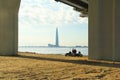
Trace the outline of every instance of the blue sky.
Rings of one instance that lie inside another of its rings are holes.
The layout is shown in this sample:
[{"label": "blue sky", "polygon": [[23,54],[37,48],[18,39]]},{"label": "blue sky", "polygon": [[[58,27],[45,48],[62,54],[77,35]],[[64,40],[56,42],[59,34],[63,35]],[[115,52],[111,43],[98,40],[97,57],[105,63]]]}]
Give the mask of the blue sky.
[{"label": "blue sky", "polygon": [[88,20],[87,18],[83,18],[79,17],[80,13],[73,10],[73,8],[69,6],[59,2],[55,2],[54,0],[22,0],[19,12],[19,46],[47,46],[49,43],[54,44],[55,44],[55,35],[56,27],[58,27],[59,35],[59,43],[61,46],[65,46],[86,45],[87,47],[88,43]]}]

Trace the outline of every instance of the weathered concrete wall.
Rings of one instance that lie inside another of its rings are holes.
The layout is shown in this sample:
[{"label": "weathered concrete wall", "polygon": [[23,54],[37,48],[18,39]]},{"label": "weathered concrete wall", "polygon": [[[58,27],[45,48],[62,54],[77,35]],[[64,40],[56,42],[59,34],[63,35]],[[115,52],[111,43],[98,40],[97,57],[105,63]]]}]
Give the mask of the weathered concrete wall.
[{"label": "weathered concrete wall", "polygon": [[120,31],[120,21],[119,23],[120,19],[120,12],[119,7],[120,7],[119,3],[120,5],[120,0],[96,0],[92,1],[94,0],[88,0],[90,1],[89,4],[89,59],[96,59],[113,60],[120,61],[120,35],[119,37]]},{"label": "weathered concrete wall", "polygon": [[89,54],[89,58],[92,59],[100,59],[100,53],[98,53],[99,51],[99,46],[97,45],[99,45],[98,41],[99,43],[98,31],[99,33],[99,29],[98,25],[99,27],[98,23],[99,25],[98,20],[99,15],[98,12],[99,14],[98,7],[98,0],[92,1],[94,0],[89,0],[89,16],[88,14],[89,18],[88,17],[89,21],[89,26],[88,31],[89,29],[88,33],[89,31],[89,41],[88,39],[89,43],[89,46],[88,44],[89,48],[89,52],[88,50]]},{"label": "weathered concrete wall", "polygon": [[115,5],[114,10],[114,15],[115,13],[114,17],[115,19],[114,20],[115,30],[114,28],[115,34],[114,32],[115,36],[114,35],[115,38],[115,54],[112,56],[116,56],[114,57],[116,61],[117,60],[120,61],[120,0],[114,0]]},{"label": "weathered concrete wall", "polygon": [[0,0],[0,55],[16,55],[18,51],[18,14],[20,3],[21,0]]}]

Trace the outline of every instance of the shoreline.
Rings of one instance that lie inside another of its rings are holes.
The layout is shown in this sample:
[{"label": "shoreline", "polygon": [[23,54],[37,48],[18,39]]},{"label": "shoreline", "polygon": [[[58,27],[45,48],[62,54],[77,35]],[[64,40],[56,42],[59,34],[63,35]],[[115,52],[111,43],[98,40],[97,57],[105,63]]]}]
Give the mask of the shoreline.
[{"label": "shoreline", "polygon": [[[65,56],[66,53],[62,54],[64,53],[42,53],[36,52],[32,52],[24,51],[26,52],[22,51],[19,51],[18,54],[20,53],[24,53],[33,54],[41,54],[45,55],[43,54],[50,55],[61,55]],[[84,57],[88,57],[88,55],[83,55]],[[73,55],[73,57],[74,57],[74,56]]]}]

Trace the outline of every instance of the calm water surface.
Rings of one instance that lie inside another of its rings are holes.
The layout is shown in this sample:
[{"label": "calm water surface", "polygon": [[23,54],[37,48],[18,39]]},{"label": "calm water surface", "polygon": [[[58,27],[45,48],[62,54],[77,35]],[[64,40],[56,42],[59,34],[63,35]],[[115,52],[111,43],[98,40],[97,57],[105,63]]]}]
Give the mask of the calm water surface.
[{"label": "calm water surface", "polygon": [[[72,50],[72,48],[66,48],[58,47],[60,48],[50,47],[20,47],[19,46],[18,51],[23,52],[33,52],[43,54],[63,54],[63,55],[68,52]],[[80,52],[84,55],[88,55],[88,48],[74,48],[78,51],[82,51]]]}]

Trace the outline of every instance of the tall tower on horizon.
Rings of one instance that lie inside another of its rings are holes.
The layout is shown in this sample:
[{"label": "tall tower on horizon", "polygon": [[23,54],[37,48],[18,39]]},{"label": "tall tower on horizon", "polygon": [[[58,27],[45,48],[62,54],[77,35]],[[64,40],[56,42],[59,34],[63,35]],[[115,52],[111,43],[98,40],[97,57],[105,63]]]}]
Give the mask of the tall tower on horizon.
[{"label": "tall tower on horizon", "polygon": [[58,28],[56,28],[56,42],[55,46],[58,47],[59,47],[59,41],[58,32]]}]

